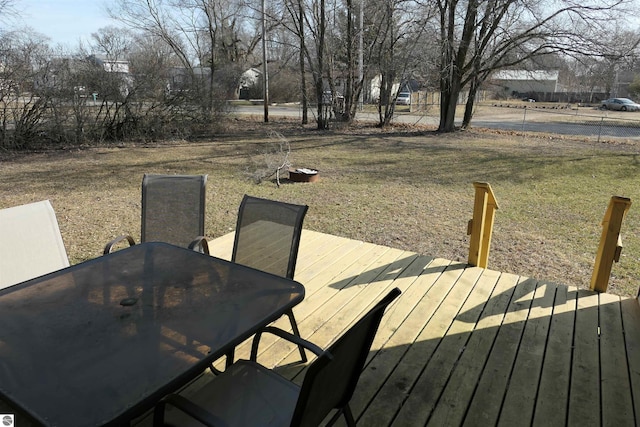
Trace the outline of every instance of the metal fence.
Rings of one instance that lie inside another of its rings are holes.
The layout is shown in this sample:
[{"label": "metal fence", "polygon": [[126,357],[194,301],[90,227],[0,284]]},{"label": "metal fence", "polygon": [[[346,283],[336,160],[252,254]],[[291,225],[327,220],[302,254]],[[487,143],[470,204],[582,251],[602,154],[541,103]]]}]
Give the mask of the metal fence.
[{"label": "metal fence", "polygon": [[[601,110],[597,106],[551,103],[526,103],[517,101],[513,103],[485,103],[476,108],[471,124],[472,128],[483,128],[509,130],[523,133],[524,137],[531,133],[543,133],[564,135],[598,141],[640,139],[640,112],[625,112]],[[406,123],[438,127],[439,121],[439,105],[431,103],[420,104],[413,99],[409,107],[397,106],[393,121],[397,123]],[[358,113],[358,120],[377,121],[377,114],[364,111]],[[459,110],[456,119],[456,125],[460,125],[463,111]]]},{"label": "metal fence", "polygon": [[485,117],[473,122],[475,126],[490,125],[486,127],[495,127],[516,130],[524,132],[537,132],[585,137],[599,141],[606,140],[629,139],[640,139],[640,112],[615,112],[600,110],[594,107],[583,107],[567,108],[562,110],[526,107],[510,110],[515,110],[510,118],[502,116],[501,123],[493,123]]}]

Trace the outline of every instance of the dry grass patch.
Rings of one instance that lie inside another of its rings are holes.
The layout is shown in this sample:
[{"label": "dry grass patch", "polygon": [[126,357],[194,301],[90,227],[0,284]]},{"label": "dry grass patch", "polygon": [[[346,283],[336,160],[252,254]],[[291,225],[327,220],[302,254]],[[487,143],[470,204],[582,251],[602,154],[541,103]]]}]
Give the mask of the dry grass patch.
[{"label": "dry grass patch", "polygon": [[[490,268],[587,288],[601,231],[600,222],[611,196],[618,195],[637,200],[640,187],[637,146],[629,144],[599,144],[562,138],[525,138],[507,133],[469,132],[445,135],[403,126],[387,132],[368,127],[322,133],[279,119],[268,124],[240,119],[228,134],[206,141],[63,150],[3,156],[0,186],[0,208],[49,198],[55,208],[71,263],[99,256],[106,241],[126,231],[139,239],[140,187],[143,173],[208,174],[206,235],[213,238],[234,230],[237,208],[244,193],[309,205],[305,228],[455,260],[466,261],[468,252],[467,222],[472,216],[473,180],[490,182],[499,201],[490,260]],[[251,157],[259,156],[271,142],[268,136],[274,129],[287,137],[291,146],[291,160],[294,166],[320,169],[321,181],[312,184],[286,183],[278,189],[272,181],[255,184],[246,177]],[[614,266],[609,291],[624,295],[635,295],[640,275],[639,215],[633,205],[623,225],[624,250],[621,262]]]}]

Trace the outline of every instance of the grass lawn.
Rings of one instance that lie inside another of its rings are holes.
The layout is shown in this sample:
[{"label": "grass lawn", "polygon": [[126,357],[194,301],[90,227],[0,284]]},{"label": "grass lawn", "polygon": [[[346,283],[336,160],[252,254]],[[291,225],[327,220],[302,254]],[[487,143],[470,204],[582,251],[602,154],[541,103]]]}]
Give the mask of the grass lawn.
[{"label": "grass lawn", "polygon": [[[632,142],[600,143],[545,136],[524,136],[507,133],[471,131],[442,135],[426,130],[405,127],[382,131],[368,127],[320,132],[277,118],[266,124],[250,119],[236,119],[226,134],[205,141],[134,144],[30,153],[3,153],[1,159],[0,208],[46,199],[51,199],[72,264],[100,255],[105,242],[122,233],[130,233],[139,241],[140,227],[140,186],[143,173],[208,174],[206,234],[211,238],[233,231],[240,198],[245,194],[310,205],[305,222],[306,228],[453,260],[466,261],[469,247],[466,224],[472,215],[474,192],[472,181],[489,181],[499,202],[488,267],[584,288],[588,287],[602,228],[600,224],[611,196],[624,196],[638,201],[640,189],[639,145]],[[247,178],[263,162],[263,154],[278,144],[271,132],[276,130],[290,141],[292,166],[320,169],[320,180],[315,183],[291,183],[285,180],[279,189],[270,179],[258,184]],[[621,260],[613,268],[609,291],[621,295],[635,295],[640,281],[640,211],[633,204],[623,224],[623,250]]]}]

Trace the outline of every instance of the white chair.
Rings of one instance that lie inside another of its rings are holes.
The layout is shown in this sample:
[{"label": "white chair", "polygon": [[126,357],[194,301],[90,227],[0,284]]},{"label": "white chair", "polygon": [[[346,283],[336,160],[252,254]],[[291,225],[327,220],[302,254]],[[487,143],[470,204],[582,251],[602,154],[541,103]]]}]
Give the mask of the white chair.
[{"label": "white chair", "polygon": [[48,200],[4,209],[0,210],[0,289],[70,266],[53,207]]}]

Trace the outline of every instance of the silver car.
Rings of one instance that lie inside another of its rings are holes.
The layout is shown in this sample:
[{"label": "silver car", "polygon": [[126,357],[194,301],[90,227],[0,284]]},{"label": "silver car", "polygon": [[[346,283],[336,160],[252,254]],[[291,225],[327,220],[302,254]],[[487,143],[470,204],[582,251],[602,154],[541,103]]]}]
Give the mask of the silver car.
[{"label": "silver car", "polygon": [[411,105],[411,94],[412,93],[403,91],[403,92],[398,93],[397,99],[396,100],[396,104],[399,105]]},{"label": "silver car", "polygon": [[627,98],[613,98],[602,101],[601,108],[609,110],[624,111],[640,111],[640,105]]}]

